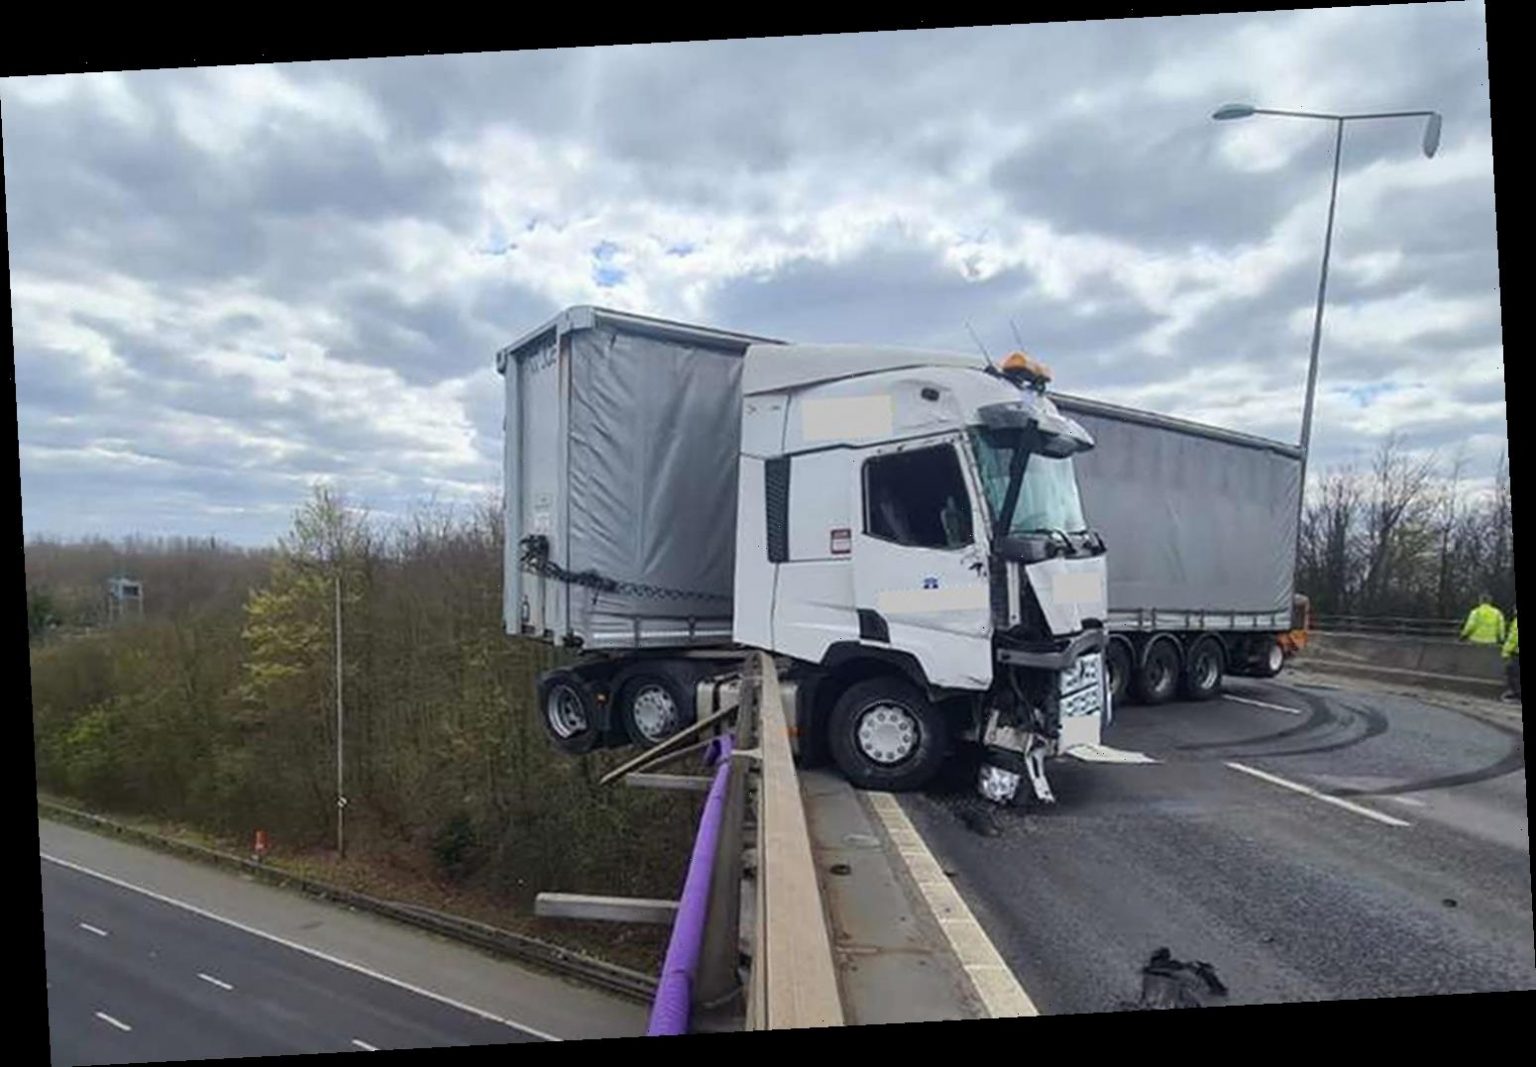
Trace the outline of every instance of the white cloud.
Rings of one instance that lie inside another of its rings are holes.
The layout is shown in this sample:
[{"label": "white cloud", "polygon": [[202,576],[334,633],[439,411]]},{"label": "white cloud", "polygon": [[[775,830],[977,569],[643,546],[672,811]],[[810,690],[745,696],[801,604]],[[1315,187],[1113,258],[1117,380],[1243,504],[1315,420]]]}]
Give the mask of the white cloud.
[{"label": "white cloud", "polygon": [[[1437,298],[1431,293],[1420,289],[1377,300],[1363,301],[1325,311],[1325,327],[1330,343],[1340,343],[1356,348],[1386,350],[1396,359],[1411,357],[1412,344],[1428,333],[1460,331],[1479,323],[1497,319],[1499,312],[1498,294],[1472,298]],[[1313,327],[1313,308],[1297,308],[1290,317],[1289,325],[1293,335],[1310,337]]]},{"label": "white cloud", "polygon": [[[553,306],[587,301],[708,323],[731,298],[735,327],[787,336],[806,272],[863,299],[837,330],[888,338],[894,311],[926,337],[983,312],[978,331],[1002,339],[1016,306],[1035,309],[1031,329],[1093,353],[1066,389],[1291,439],[1296,431],[1327,192],[1328,127],[1279,119],[1213,124],[1208,112],[1229,99],[1294,108],[1444,106],[1448,124],[1440,155],[1424,160],[1413,121],[1392,137],[1348,131],[1317,421],[1319,448],[1347,449],[1393,430],[1477,440],[1502,409],[1497,289],[1480,293],[1441,264],[1496,273],[1480,8],[1451,4],[531,53],[4,80],[7,173],[23,480],[29,530],[113,518],[108,494],[73,518],[62,488],[141,483],[167,514],[214,515],[226,531],[243,505],[264,536],[290,487],[321,476],[372,494],[381,512],[422,491],[460,499],[497,488],[499,413],[491,354]],[[253,481],[244,505],[227,480],[231,466]],[[895,257],[906,274],[867,274]]]},{"label": "white cloud", "polygon": [[182,135],[211,155],[228,158],[239,152],[264,127],[299,122],[337,131],[360,133],[378,142],[387,136],[387,121],[370,99],[341,79],[329,79],[300,86],[279,66],[243,66],[199,71],[195,80],[172,87],[168,93],[175,124]]}]

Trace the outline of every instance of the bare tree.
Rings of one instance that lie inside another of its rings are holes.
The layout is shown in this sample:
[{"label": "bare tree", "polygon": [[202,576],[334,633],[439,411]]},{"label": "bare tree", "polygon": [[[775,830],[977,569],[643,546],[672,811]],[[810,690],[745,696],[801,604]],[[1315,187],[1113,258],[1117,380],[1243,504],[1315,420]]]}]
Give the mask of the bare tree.
[{"label": "bare tree", "polygon": [[1441,617],[1449,617],[1455,609],[1451,599],[1453,572],[1453,558],[1452,550],[1457,522],[1462,510],[1462,497],[1461,482],[1467,463],[1467,445],[1463,441],[1454,452],[1448,481],[1442,490],[1435,600],[1436,612]]},{"label": "bare tree", "polygon": [[1365,569],[1361,602],[1367,612],[1382,613],[1390,608],[1393,599],[1391,585],[1396,571],[1411,569],[1414,553],[1405,552],[1405,534],[1421,534],[1432,502],[1427,491],[1433,477],[1435,464],[1433,456],[1413,457],[1405,452],[1399,435],[1394,432],[1382,442],[1373,460],[1368,485],[1364,519],[1363,546]]},{"label": "bare tree", "polygon": [[1352,610],[1354,595],[1351,578],[1357,573],[1355,534],[1358,523],[1362,492],[1358,476],[1350,467],[1328,471],[1318,482],[1317,500],[1307,506],[1303,526],[1303,558],[1299,586],[1311,591],[1315,610],[1322,614],[1346,614]]},{"label": "bare tree", "polygon": [[1507,607],[1513,605],[1515,597],[1513,550],[1513,520],[1510,470],[1507,452],[1501,451],[1495,469],[1492,499],[1486,515],[1484,535],[1488,549],[1487,565],[1482,576],[1483,583],[1496,602]]}]

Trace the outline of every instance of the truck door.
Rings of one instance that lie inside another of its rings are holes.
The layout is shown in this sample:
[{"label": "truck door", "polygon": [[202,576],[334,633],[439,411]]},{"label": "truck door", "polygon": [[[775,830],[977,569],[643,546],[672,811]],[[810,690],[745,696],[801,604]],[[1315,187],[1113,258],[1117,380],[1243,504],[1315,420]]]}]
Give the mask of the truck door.
[{"label": "truck door", "polygon": [[861,643],[914,654],[932,684],[985,690],[992,681],[990,606],[986,553],[981,540],[982,520],[954,440],[887,445],[862,451],[854,468],[854,528],[851,532],[855,606],[858,610]]}]

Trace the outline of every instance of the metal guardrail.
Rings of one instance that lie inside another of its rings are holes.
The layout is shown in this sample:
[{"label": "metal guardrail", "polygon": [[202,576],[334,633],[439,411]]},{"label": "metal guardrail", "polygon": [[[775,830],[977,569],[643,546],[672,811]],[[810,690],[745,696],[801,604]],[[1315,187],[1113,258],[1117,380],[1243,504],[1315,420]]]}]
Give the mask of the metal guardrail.
[{"label": "metal guardrail", "polygon": [[1407,636],[1412,637],[1454,639],[1458,637],[1463,624],[1462,620],[1382,616],[1314,615],[1311,628],[1321,632],[1352,633]]},{"label": "metal guardrail", "polygon": [[[843,1025],[844,1019],[829,931],[813,857],[777,667],[767,653],[747,653],[734,695],[724,699],[717,689],[713,707],[690,727],[608,773],[602,781],[688,792],[709,790],[683,894],[675,908],[663,984],[654,1003],[650,1033],[656,1036],[708,1029],[791,1029]],[[623,921],[655,921],[657,901],[627,901],[542,893],[538,914]],[[724,758],[712,777],[654,773],[701,751]]]},{"label": "metal guardrail", "polygon": [[747,1030],[842,1026],[844,1020],[829,932],[814,863],[805,811],[790,746],[788,727],[776,668],[768,655],[756,652],[759,699],[757,818],[758,857],[756,926],[747,1004]]},{"label": "metal guardrail", "polygon": [[39,798],[39,813],[50,813],[55,819],[114,834],[149,847],[252,875],[270,884],[294,888],[318,898],[368,912],[485,949],[521,963],[529,964],[644,1003],[653,997],[658,984],[653,977],[583,955],[535,938],[476,921],[405,903],[383,900],[244,858],[158,834]]}]

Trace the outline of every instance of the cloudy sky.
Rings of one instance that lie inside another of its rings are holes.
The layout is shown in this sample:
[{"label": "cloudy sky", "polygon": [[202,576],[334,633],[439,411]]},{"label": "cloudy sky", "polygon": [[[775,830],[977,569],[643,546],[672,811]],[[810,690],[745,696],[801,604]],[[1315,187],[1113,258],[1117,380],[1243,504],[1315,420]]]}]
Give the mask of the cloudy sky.
[{"label": "cloudy sky", "polygon": [[1426,160],[1416,119],[1352,125],[1346,136],[1314,446],[1317,467],[1358,458],[1394,429],[1414,448],[1449,450],[1465,440],[1475,474],[1486,476],[1507,439],[1484,16],[1481,4],[1462,3],[22,78],[0,81],[24,525],[28,535],[210,534],[248,544],[275,538],[312,482],[328,479],[381,514],[495,493],[500,481],[501,393],[493,352],[564,305],[588,302],[796,340],[882,342],[973,350],[966,323],[995,351],[1013,347],[1010,319],[1065,390],[1295,441],[1327,201],[1332,131],[1324,123],[1270,118],[1215,124],[1210,111],[1229,101],[1320,112],[1438,109],[1446,116],[1441,152]]}]

